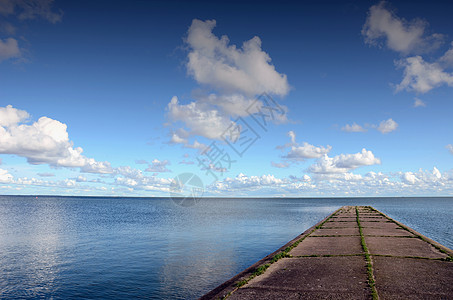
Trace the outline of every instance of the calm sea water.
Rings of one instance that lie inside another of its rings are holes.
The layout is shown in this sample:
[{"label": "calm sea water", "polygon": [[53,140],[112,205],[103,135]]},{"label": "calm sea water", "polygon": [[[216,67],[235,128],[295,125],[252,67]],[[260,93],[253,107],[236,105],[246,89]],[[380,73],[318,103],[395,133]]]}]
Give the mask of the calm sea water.
[{"label": "calm sea water", "polygon": [[374,198],[326,199],[204,199],[191,207],[180,207],[170,199],[57,197],[37,197],[0,196],[0,298],[46,298],[61,299],[65,298],[108,299],[112,298],[189,299],[197,298],[278,248],[343,205],[370,205],[448,247],[453,248],[453,198]]}]

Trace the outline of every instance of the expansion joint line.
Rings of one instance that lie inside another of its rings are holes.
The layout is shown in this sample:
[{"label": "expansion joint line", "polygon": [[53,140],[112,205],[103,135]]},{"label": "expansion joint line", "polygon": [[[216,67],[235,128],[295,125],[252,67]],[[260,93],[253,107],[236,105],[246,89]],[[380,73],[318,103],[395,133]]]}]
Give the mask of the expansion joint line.
[{"label": "expansion joint line", "polygon": [[373,267],[369,251],[366,244],[363,232],[363,229],[360,223],[358,206],[355,207],[356,213],[356,218],[359,229],[361,241],[362,248],[366,259],[367,265],[368,283],[371,289],[373,300],[378,300],[379,298],[375,284],[374,274],[373,273]]}]

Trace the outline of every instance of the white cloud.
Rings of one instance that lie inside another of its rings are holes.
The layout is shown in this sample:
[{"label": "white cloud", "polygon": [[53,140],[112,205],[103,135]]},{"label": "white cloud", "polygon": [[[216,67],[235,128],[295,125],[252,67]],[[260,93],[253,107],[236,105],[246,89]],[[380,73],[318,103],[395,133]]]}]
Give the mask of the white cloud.
[{"label": "white cloud", "polygon": [[170,191],[170,187],[171,179],[160,178],[155,176],[145,176],[141,170],[135,169],[128,166],[124,166],[122,167],[116,168],[114,172],[117,177],[115,178],[114,185],[124,186],[135,190],[158,191],[166,193]]},{"label": "white cloud", "polygon": [[155,159],[150,163],[152,164],[148,164],[148,168],[144,170],[147,172],[159,172],[157,173],[164,172],[171,172],[168,168],[167,170],[167,165],[170,165],[170,162],[167,160],[160,161],[156,159]]},{"label": "white cloud", "polygon": [[364,148],[361,152],[353,154],[342,154],[331,158],[326,154],[317,161],[317,162],[308,168],[309,172],[314,173],[326,174],[333,173],[346,173],[351,170],[355,169],[361,166],[366,166],[373,165],[381,163],[380,159],[375,157],[372,151],[368,151]]},{"label": "white cloud", "polygon": [[5,15],[9,15],[16,14],[18,19],[22,20],[31,19],[41,18],[53,23],[60,22],[63,15],[62,11],[56,12],[52,11],[52,5],[55,0],[0,0],[0,14]]},{"label": "white cloud", "polygon": [[403,173],[401,178],[403,182],[407,183],[408,184],[413,184],[417,183],[418,179],[412,172],[407,172]]},{"label": "white cloud", "polygon": [[287,168],[289,167],[289,163],[284,162],[280,163],[271,162],[271,164],[273,167],[280,168]]},{"label": "white cloud", "polygon": [[416,108],[417,107],[426,107],[426,103],[422,100],[418,98],[414,98],[414,102],[413,106]]},{"label": "white cloud", "polygon": [[452,144],[448,144],[446,147],[449,151],[452,155],[453,153],[453,145]]},{"label": "white cloud", "polygon": [[290,148],[289,153],[282,157],[291,161],[302,161],[306,159],[318,158],[326,154],[333,148],[329,145],[325,147],[321,146],[315,146],[305,142],[300,146],[296,141],[296,134],[294,131],[290,131],[286,134],[291,138],[291,142],[281,146],[277,146],[277,149],[281,149]]},{"label": "white cloud", "polygon": [[238,92],[251,96],[265,92],[283,96],[288,93],[289,87],[286,76],[277,72],[271,63],[271,59],[268,54],[261,49],[261,41],[259,37],[255,36],[250,40],[243,43],[242,48],[238,48],[234,45],[229,45],[229,40],[227,36],[217,37],[212,32],[216,24],[216,20],[208,20],[204,22],[200,20],[194,19],[189,29],[186,41],[191,50],[188,56],[189,60],[187,66],[189,74],[193,76],[198,83],[205,84],[229,94]]},{"label": "white cloud", "polygon": [[381,121],[379,125],[371,124],[365,124],[365,126],[358,125],[355,121],[352,125],[348,124],[341,128],[342,131],[349,132],[366,132],[368,127],[369,128],[373,128],[379,131],[384,134],[388,133],[397,129],[398,128],[398,124],[392,119],[387,119],[389,120],[385,120]]},{"label": "white cloud", "polygon": [[21,52],[18,46],[18,43],[16,39],[12,38],[7,38],[7,39],[3,41],[4,40],[0,39],[0,62],[11,58],[17,58],[21,56]]},{"label": "white cloud", "polygon": [[442,64],[446,67],[453,67],[453,43],[452,41],[450,49],[439,59],[439,62]]},{"label": "white cloud", "polygon": [[37,173],[38,176],[43,177],[55,177],[55,174],[54,173],[50,173],[44,172],[46,173]]},{"label": "white cloud", "polygon": [[359,125],[354,122],[352,125],[347,124],[343,127],[340,129],[346,132],[366,132],[367,130],[363,127]]},{"label": "white cloud", "polygon": [[187,144],[188,142],[188,140],[186,139],[181,137],[178,133],[174,132],[172,132],[171,135],[170,143],[177,144]]},{"label": "white cloud", "polygon": [[290,131],[286,134],[290,137],[291,141],[291,143],[295,144],[296,142],[296,135],[294,131]]},{"label": "white cloud", "polygon": [[[216,107],[226,115],[229,116],[235,117],[239,116],[243,117],[247,116],[252,113],[257,113],[263,105],[262,101],[257,101],[257,99],[251,98],[240,94],[222,95],[211,94],[205,97],[199,97],[198,100],[199,102],[208,103]],[[248,109],[250,106],[253,110],[249,112]],[[254,106],[254,102],[256,102]]]},{"label": "white cloud", "polygon": [[13,182],[13,177],[7,170],[3,169],[0,168],[0,183],[9,183]]},{"label": "white cloud", "polygon": [[16,109],[11,106],[13,105],[8,105],[5,107],[0,107],[0,126],[7,127],[24,121],[28,119],[29,118],[29,114],[25,111]]},{"label": "white cloud", "polygon": [[253,190],[260,189],[264,187],[277,187],[285,182],[285,180],[280,179],[271,174],[259,176],[248,176],[240,172],[236,177],[232,178],[228,177],[222,181],[218,181],[214,183],[211,189],[216,192],[225,192],[235,190]]},{"label": "white cloud", "polygon": [[[177,122],[179,121],[184,123],[189,130],[188,134],[202,136],[211,139],[221,139],[221,136],[230,125],[234,124],[229,117],[223,114],[217,109],[210,107],[203,103],[197,102],[192,102],[186,105],[180,104],[177,97],[175,95],[171,100],[167,107],[168,111],[168,116],[172,121]],[[172,142],[186,143],[186,141],[177,135],[173,134],[172,138]]]},{"label": "white cloud", "polygon": [[453,88],[453,74],[444,71],[444,70],[439,63],[429,63],[423,60],[422,56],[415,56],[403,59],[396,62],[397,66],[404,68],[404,77],[400,84],[397,85],[396,90],[400,91],[404,89],[408,91],[413,91],[421,93],[425,93],[435,88],[445,84]]},{"label": "white cloud", "polygon": [[[289,86],[285,75],[277,72],[272,64],[269,55],[261,49],[261,41],[257,36],[243,43],[242,49],[230,44],[227,36],[217,37],[212,32],[216,24],[215,20],[202,21],[194,19],[188,31],[185,41],[189,49],[187,67],[188,74],[192,76],[202,87],[193,93],[194,100],[187,104],[180,103],[177,97],[173,97],[167,107],[170,124],[176,127],[175,123],[181,122],[185,125],[184,129],[180,128],[172,132],[170,144],[182,144],[189,149],[191,144],[188,139],[193,136],[200,136],[210,139],[222,139],[222,135],[227,128],[237,128],[235,136],[239,137],[240,128],[235,126],[231,118],[246,117],[252,114],[262,113],[262,109],[266,108],[271,94],[283,96],[289,92]],[[275,123],[287,123],[287,107],[277,104],[278,112],[274,112],[270,118],[265,118]],[[267,96],[255,98],[258,94]],[[215,89],[215,93],[210,92]]]},{"label": "white cloud", "polygon": [[10,106],[0,108],[0,117],[5,117],[0,123],[0,153],[5,154],[13,154],[27,158],[27,161],[32,164],[49,164],[50,166],[59,167],[80,168],[81,172],[100,173],[111,173],[112,169],[109,162],[99,162],[91,158],[86,157],[82,154],[83,149],[79,147],[74,148],[72,143],[69,139],[66,125],[56,120],[46,117],[42,117],[30,125],[22,124],[29,115],[26,111],[16,109]]},{"label": "white cloud", "polygon": [[321,146],[317,147],[306,142],[304,142],[302,146],[296,145],[298,146],[292,146],[291,149],[287,155],[283,156],[284,158],[295,161],[301,161],[307,159],[317,158],[321,157],[326,154],[330,151],[332,147],[329,145],[326,147]]},{"label": "white cloud", "polygon": [[87,182],[87,178],[84,176],[80,175],[74,180],[77,182]]},{"label": "white cloud", "polygon": [[295,197],[313,196],[326,196],[328,195],[337,196],[341,195],[346,196],[366,196],[387,195],[385,196],[418,195],[428,194],[435,195],[450,195],[453,191],[453,174],[441,173],[435,166],[432,171],[419,170],[418,172],[400,172],[396,174],[392,173],[388,174],[372,172],[362,175],[349,172],[339,173],[317,173],[312,177],[305,175],[300,178],[293,176],[286,178],[278,178],[271,174],[256,176],[249,176],[244,174],[240,174],[235,177],[228,177],[221,181],[215,183],[207,188],[207,193],[227,195],[262,195],[264,190],[268,195],[297,196]]},{"label": "white cloud", "polygon": [[445,186],[447,179],[448,181],[448,176],[444,175],[434,166],[431,172],[427,171],[423,171],[421,168],[418,172],[400,172],[401,179],[403,183],[410,185],[417,185],[421,187],[429,185]]},{"label": "white cloud", "polygon": [[186,148],[195,149],[199,151],[199,152],[203,152],[203,151],[207,150],[208,146],[206,144],[200,143],[196,140],[192,143],[193,144],[187,143],[183,146]]},{"label": "white cloud", "polygon": [[384,134],[389,133],[397,129],[398,128],[398,124],[392,119],[390,117],[390,119],[382,121],[377,128],[377,130]]},{"label": "white cloud", "polygon": [[435,48],[439,47],[443,40],[443,36],[439,34],[427,35],[426,30],[428,23],[420,19],[416,19],[409,22],[404,19],[397,16],[385,6],[387,2],[383,1],[378,4],[371,7],[365,24],[362,29],[362,33],[365,38],[365,42],[372,45],[380,45],[383,39],[388,48],[401,53],[406,54],[413,52],[425,52]]}]

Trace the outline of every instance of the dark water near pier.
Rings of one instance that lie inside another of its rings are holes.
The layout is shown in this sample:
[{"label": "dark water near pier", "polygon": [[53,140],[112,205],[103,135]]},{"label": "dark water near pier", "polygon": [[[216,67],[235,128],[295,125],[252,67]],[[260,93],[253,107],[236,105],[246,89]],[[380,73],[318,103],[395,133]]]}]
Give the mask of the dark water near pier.
[{"label": "dark water near pier", "polygon": [[104,298],[190,299],[197,298],[263,257],[272,252],[343,205],[371,205],[382,212],[448,247],[453,249],[453,198],[397,198],[287,199],[283,198],[265,199],[202,199],[193,207],[179,207],[171,199],[146,198],[34,197],[0,196],[0,298],[76,298],[97,299]]}]

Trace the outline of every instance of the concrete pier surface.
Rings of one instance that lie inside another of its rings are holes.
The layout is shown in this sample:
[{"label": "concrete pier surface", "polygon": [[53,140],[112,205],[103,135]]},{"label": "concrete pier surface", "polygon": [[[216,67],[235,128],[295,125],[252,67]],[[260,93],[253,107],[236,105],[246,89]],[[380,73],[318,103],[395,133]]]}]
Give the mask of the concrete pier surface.
[{"label": "concrete pier surface", "polygon": [[453,299],[453,251],[435,242],[385,215],[371,207],[363,206],[344,206],[275,252],[269,255],[205,295],[200,299],[384,299]]}]

